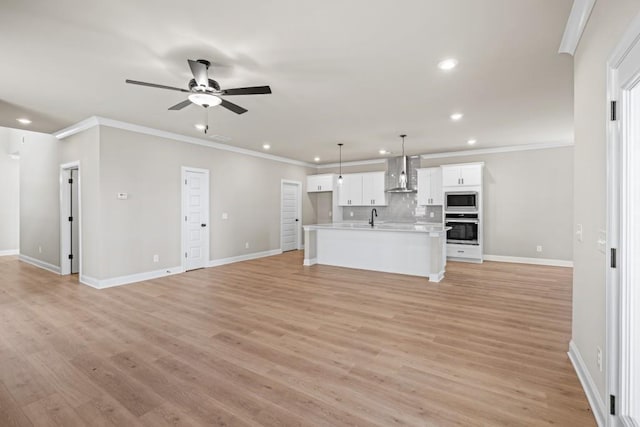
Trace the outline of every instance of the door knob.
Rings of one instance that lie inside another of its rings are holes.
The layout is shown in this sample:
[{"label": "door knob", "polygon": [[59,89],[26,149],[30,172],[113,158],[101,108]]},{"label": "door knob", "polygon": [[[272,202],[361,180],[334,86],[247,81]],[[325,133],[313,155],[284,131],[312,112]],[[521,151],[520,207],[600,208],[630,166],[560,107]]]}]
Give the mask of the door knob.
[{"label": "door knob", "polygon": [[206,227],[206,224],[201,224],[201,227]]},{"label": "door knob", "polygon": [[295,221],[298,222],[300,220],[296,218]]}]

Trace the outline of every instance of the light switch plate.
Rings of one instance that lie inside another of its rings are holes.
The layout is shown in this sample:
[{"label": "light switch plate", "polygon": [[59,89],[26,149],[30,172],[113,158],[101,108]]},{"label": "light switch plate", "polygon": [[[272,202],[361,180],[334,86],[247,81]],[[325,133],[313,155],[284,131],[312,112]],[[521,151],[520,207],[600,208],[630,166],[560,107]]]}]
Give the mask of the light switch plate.
[{"label": "light switch plate", "polygon": [[605,230],[598,230],[598,233],[597,248],[600,252],[605,253],[606,253],[607,238]]},{"label": "light switch plate", "polygon": [[223,220],[227,220],[228,218],[228,213],[224,212],[226,213],[222,213],[222,218]]},{"label": "light switch plate", "polygon": [[128,199],[128,193],[117,193],[117,199],[121,200],[125,200]]},{"label": "light switch plate", "polygon": [[583,241],[583,228],[582,224],[576,224],[576,237],[579,243]]}]

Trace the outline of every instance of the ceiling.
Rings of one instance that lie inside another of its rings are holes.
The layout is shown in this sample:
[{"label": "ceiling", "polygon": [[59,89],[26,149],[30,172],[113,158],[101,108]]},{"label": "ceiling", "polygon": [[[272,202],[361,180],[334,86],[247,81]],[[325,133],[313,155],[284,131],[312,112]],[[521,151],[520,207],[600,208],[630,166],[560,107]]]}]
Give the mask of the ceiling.
[{"label": "ceiling", "polygon": [[[338,161],[338,142],[344,143],[342,161],[378,158],[380,148],[401,154],[400,133],[407,133],[406,154],[421,154],[470,149],[467,139],[477,138],[476,148],[573,141],[573,60],[557,52],[571,7],[572,0],[334,0],[312,1],[286,0],[187,1],[3,0],[0,15],[0,126],[54,132],[95,115],[192,136],[209,138],[193,127],[208,118],[211,134],[231,138],[225,143],[262,152],[263,143],[271,144],[270,154],[311,162],[318,155],[321,163]],[[273,94],[227,97],[250,111],[240,116],[220,107],[206,109],[193,105],[177,112],[166,109],[186,98],[184,93],[124,84],[126,78],[185,88],[191,76],[186,59],[211,59],[210,75],[224,88],[270,84]],[[439,71],[437,63],[448,56],[459,60],[458,68],[448,72]],[[15,120],[26,116],[34,122],[26,128]],[[456,111],[465,115],[456,123],[448,117]]]}]

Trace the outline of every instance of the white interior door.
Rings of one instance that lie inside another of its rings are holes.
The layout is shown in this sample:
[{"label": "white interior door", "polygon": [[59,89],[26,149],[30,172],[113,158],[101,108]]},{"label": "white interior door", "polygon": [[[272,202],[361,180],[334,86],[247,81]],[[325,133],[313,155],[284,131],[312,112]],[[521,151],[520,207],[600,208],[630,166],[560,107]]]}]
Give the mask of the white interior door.
[{"label": "white interior door", "polygon": [[184,267],[185,271],[206,267],[209,256],[209,172],[205,170],[187,168],[183,168],[183,245]]},{"label": "white interior door", "polygon": [[60,164],[60,171],[59,179],[60,189],[59,210],[60,216],[60,274],[63,275],[78,273],[82,275],[81,214],[81,199],[80,164],[78,160],[70,163]]},{"label": "white interior door", "polygon": [[70,229],[71,237],[70,235],[71,245],[70,251],[71,259],[71,274],[75,274],[79,272],[79,213],[79,207],[78,186],[79,182],[78,169],[70,169],[70,217],[72,220]]},{"label": "white interior door", "polygon": [[300,193],[301,187],[301,183],[283,181],[281,192],[281,246],[283,252],[288,251],[299,249],[300,219],[300,207],[301,197]]},{"label": "white interior door", "polygon": [[609,63],[609,86],[610,96],[616,103],[608,135],[608,192],[607,197],[608,211],[607,226],[609,237],[610,261],[607,278],[607,334],[607,388],[615,407],[610,407],[607,425],[640,426],[640,285],[640,196],[640,14],[625,35]]}]

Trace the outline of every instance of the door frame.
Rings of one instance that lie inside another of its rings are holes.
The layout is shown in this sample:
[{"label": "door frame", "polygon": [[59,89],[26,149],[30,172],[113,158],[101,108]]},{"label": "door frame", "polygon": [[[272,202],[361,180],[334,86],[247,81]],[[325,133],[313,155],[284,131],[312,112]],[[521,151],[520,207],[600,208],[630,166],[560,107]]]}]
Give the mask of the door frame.
[{"label": "door frame", "polygon": [[181,166],[181,179],[180,183],[181,193],[181,214],[180,219],[181,241],[181,250],[180,254],[182,273],[187,271],[186,255],[185,257],[187,233],[186,221],[184,219],[186,215],[186,194],[185,187],[186,177],[188,172],[203,173],[208,184],[208,190],[206,200],[207,212],[208,214],[207,219],[208,229],[206,234],[205,232],[206,245],[203,256],[205,260],[205,268],[209,266],[210,260],[210,253],[211,241],[210,237],[211,233],[211,211],[210,202],[211,188],[210,173],[209,169],[205,169],[186,166]]},{"label": "door frame", "polygon": [[[633,396],[640,388],[640,384],[631,384],[630,373],[640,369],[640,365],[637,360],[640,355],[640,337],[631,333],[634,314],[631,305],[640,290],[634,288],[633,280],[637,278],[640,265],[637,260],[640,253],[640,247],[629,238],[627,226],[632,215],[640,210],[640,204],[633,200],[629,183],[640,182],[640,170],[631,166],[631,160],[640,158],[640,147],[636,147],[624,136],[628,129],[623,119],[629,115],[629,105],[621,99],[624,93],[621,84],[637,86],[640,82],[640,74],[636,75],[628,82],[619,82],[618,70],[624,61],[629,58],[633,48],[640,45],[640,13],[631,23],[607,62],[607,102],[616,101],[618,112],[616,121],[607,116],[607,262],[606,287],[606,352],[605,356],[606,376],[606,397],[615,396],[616,406],[616,415],[610,415],[610,399],[607,398],[606,426],[636,426],[640,417],[640,396]],[[611,267],[612,249],[617,251],[615,268]]]},{"label": "door frame", "polygon": [[60,235],[59,239],[60,247],[60,275],[71,275],[71,266],[69,262],[68,256],[71,245],[70,224],[65,209],[69,205],[71,195],[68,183],[69,175],[69,171],[74,169],[78,171],[77,182],[77,189],[78,197],[77,201],[78,207],[78,277],[82,277],[82,197],[80,171],[81,171],[80,160],[76,161],[60,164],[59,177],[59,191]]},{"label": "door frame", "polygon": [[282,228],[283,218],[282,205],[284,194],[284,185],[288,184],[297,185],[297,197],[298,203],[296,209],[296,215],[299,219],[297,227],[297,239],[296,244],[297,250],[303,249],[302,242],[302,185],[301,181],[282,179],[281,182],[280,213],[280,250],[283,251],[283,226]]}]

